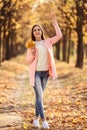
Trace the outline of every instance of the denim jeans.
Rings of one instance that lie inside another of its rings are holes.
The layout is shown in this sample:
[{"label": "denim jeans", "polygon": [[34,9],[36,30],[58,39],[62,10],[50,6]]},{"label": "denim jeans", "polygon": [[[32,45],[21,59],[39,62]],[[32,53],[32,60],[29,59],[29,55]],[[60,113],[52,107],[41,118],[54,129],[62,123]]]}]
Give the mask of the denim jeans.
[{"label": "denim jeans", "polygon": [[44,118],[44,114],[43,101],[43,94],[47,81],[49,76],[49,72],[47,71],[36,71],[35,74],[35,86],[33,87],[35,91],[36,98],[35,107],[35,117],[36,115],[38,118],[39,114],[41,118]]}]

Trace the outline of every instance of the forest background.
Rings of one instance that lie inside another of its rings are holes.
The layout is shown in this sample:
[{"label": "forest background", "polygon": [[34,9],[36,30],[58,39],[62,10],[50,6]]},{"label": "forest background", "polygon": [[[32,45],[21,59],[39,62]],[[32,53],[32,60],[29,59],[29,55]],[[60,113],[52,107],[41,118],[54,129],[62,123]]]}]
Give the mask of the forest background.
[{"label": "forest background", "polygon": [[35,1],[27,0],[23,1],[23,0],[16,1],[18,0],[0,0],[0,65],[4,60],[8,60],[13,57],[26,51],[25,44],[25,43],[30,37],[30,30],[31,26],[35,23],[37,23],[41,24],[45,31],[47,37],[48,36],[52,36],[54,35],[54,31],[52,25],[51,27],[50,17],[51,13],[55,13],[57,17],[57,19],[63,33],[63,37],[61,41],[57,44],[55,46],[55,54],[57,59],[60,60],[64,61],[68,63],[70,62],[70,57],[74,56],[75,58],[75,66],[81,68],[83,67],[84,63],[84,59],[87,58],[87,23],[87,4],[86,0],[60,0],[62,1],[54,0],[47,0],[49,1],[39,0]]}]

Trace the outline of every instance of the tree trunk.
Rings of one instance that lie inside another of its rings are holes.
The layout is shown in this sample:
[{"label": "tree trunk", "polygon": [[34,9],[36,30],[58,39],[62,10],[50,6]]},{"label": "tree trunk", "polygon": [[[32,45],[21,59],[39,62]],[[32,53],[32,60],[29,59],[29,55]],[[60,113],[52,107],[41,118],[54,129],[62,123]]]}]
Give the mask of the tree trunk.
[{"label": "tree trunk", "polygon": [[[10,39],[11,31],[11,13],[10,11],[8,18],[8,26],[7,24],[8,28],[8,34],[6,40],[6,60],[9,60],[10,58],[10,52],[11,54],[10,49],[11,37]],[[11,0],[9,0],[8,7],[9,9],[11,5]]]},{"label": "tree trunk", "polygon": [[85,56],[87,59],[87,45],[86,43],[84,47],[85,51]]},{"label": "tree trunk", "polygon": [[64,36],[63,34],[63,38],[62,51],[62,60],[65,61],[66,61],[67,49],[67,27],[65,31],[63,31]]},{"label": "tree trunk", "polygon": [[6,40],[6,60],[9,60],[10,58],[10,19],[9,17],[8,26],[8,34]]},{"label": "tree trunk", "polygon": [[3,35],[3,52],[2,57],[2,61],[4,61],[6,57],[6,21],[4,21],[3,32],[2,31]]},{"label": "tree trunk", "polygon": [[10,58],[14,55],[14,51],[13,42],[13,37],[14,33],[11,29],[10,38],[10,55],[9,53]]},{"label": "tree trunk", "polygon": [[71,29],[69,27],[68,34],[68,46],[67,59],[67,63],[69,63],[70,59],[70,50],[71,38]]},{"label": "tree trunk", "polygon": [[56,57],[59,61],[60,59],[60,40],[56,45]]},{"label": "tree trunk", "polygon": [[1,25],[0,28],[0,67],[1,65],[1,59],[2,61],[1,55],[2,51],[1,53]]},{"label": "tree trunk", "polygon": [[74,55],[74,41],[70,40],[70,54],[73,55]]},{"label": "tree trunk", "polygon": [[77,48],[77,58],[75,67],[77,67],[82,68],[83,66],[83,60],[84,56],[83,49],[83,30],[82,32],[83,24],[83,9],[81,5],[80,7],[80,4],[81,0],[77,1],[76,2],[77,16],[77,21],[76,28],[78,39],[77,43],[78,41]]}]

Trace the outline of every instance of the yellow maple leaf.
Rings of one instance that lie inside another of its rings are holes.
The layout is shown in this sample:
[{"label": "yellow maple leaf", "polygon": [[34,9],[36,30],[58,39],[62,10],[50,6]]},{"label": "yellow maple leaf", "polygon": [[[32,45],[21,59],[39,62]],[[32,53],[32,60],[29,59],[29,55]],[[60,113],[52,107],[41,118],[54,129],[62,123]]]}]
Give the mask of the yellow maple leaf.
[{"label": "yellow maple leaf", "polygon": [[26,129],[28,128],[28,123],[26,122],[24,122],[23,128]]},{"label": "yellow maple leaf", "polygon": [[28,48],[31,48],[35,46],[35,42],[33,40],[29,40],[26,44],[25,46]]}]

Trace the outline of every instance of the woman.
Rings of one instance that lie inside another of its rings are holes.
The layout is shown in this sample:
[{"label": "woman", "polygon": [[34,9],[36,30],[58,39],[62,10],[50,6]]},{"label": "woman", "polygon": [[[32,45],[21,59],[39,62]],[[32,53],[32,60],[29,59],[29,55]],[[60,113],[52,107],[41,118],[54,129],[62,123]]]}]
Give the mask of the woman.
[{"label": "woman", "polygon": [[61,39],[62,35],[61,31],[58,25],[56,20],[56,16],[54,15],[52,15],[52,23],[54,27],[56,34],[54,37],[45,39],[43,35],[43,31],[41,27],[39,25],[35,25],[32,27],[32,31],[31,34],[32,34],[31,38],[35,43],[35,47],[33,47],[29,49],[27,49],[27,61],[29,64],[29,74],[30,84],[33,86],[36,97],[35,112],[35,117],[33,121],[34,126],[39,127],[39,116],[41,117],[42,121],[43,128],[48,128],[49,130],[49,126],[47,122],[44,114],[43,101],[43,97],[44,89],[45,89],[48,78],[51,77],[54,79],[57,77],[55,66],[54,58],[53,56],[52,45],[59,41]]}]

